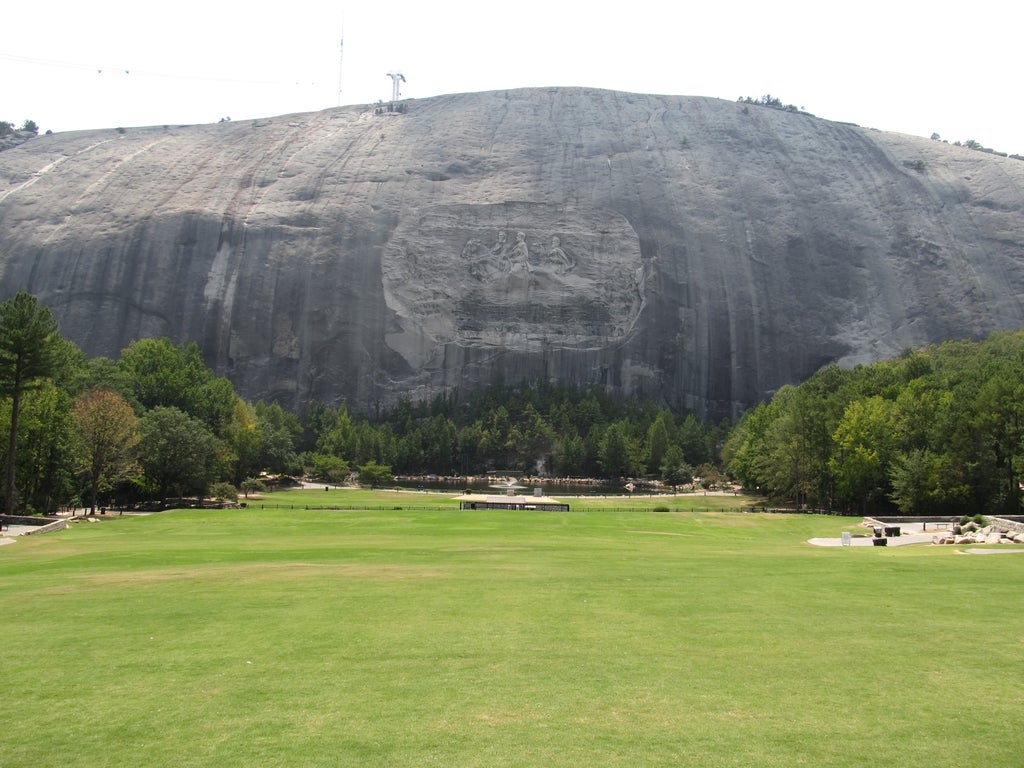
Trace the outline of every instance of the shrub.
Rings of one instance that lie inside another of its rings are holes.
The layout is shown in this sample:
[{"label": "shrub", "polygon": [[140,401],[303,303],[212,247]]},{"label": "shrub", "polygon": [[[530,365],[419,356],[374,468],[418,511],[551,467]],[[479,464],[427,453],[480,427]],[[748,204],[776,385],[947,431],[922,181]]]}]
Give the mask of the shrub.
[{"label": "shrub", "polygon": [[236,502],[238,497],[238,490],[232,484],[225,482],[220,482],[212,484],[209,493],[211,497],[219,501]]}]

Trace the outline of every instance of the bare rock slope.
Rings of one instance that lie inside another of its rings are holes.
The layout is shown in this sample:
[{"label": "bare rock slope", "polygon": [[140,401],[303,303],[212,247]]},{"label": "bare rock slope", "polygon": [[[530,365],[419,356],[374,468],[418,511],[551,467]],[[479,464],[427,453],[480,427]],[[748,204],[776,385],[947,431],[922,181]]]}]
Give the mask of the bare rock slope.
[{"label": "bare rock slope", "polygon": [[372,108],[349,107],[243,123],[83,132],[43,136],[0,154],[0,295],[27,288],[54,310],[64,333],[89,353],[114,356],[134,339],[151,336],[198,342],[209,362],[249,398],[272,398],[298,409],[309,397],[359,408],[524,379],[603,385],[617,392],[642,394],[713,417],[730,416],[831,361],[853,364],[893,355],[910,346],[1024,326],[1024,162],[921,139],[830,122],[801,114],[706,98],[640,95],[586,89],[533,89],[447,96],[408,102],[405,114],[377,115]]}]

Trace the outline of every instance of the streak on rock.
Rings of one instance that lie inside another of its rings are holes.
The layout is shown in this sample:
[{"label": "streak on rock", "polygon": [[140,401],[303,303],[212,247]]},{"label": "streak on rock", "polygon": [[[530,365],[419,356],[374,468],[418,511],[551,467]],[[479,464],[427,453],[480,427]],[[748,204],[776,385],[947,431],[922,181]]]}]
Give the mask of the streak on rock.
[{"label": "streak on rock", "polygon": [[1024,163],[937,142],[834,123],[805,115],[705,98],[641,95],[589,89],[547,88],[446,96],[408,103],[404,115],[376,116],[372,108],[346,107],[291,118],[199,126],[43,135],[0,153],[0,291],[31,290],[55,312],[64,332],[90,354],[115,356],[134,339],[152,335],[199,343],[208,361],[248,398],[271,398],[297,409],[311,398],[357,408],[528,379],[603,386],[614,392],[647,396],[715,418],[732,415],[829,362],[851,365],[894,355],[911,346],[1024,326]]}]

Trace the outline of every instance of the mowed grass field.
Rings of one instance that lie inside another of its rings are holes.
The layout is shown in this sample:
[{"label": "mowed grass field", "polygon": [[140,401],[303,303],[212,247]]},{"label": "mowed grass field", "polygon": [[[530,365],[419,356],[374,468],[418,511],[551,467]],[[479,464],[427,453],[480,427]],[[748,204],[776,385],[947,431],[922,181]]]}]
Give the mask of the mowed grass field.
[{"label": "mowed grass field", "polygon": [[[239,511],[179,511],[86,524],[0,547],[0,767],[19,766],[574,766],[1014,766],[1024,765],[1023,555],[977,556],[937,547],[821,549],[803,543],[812,536],[838,536],[858,521],[843,518],[747,514],[725,510],[739,500],[707,497],[667,502],[671,512],[652,512],[653,500],[574,501],[570,513],[460,511],[447,496],[322,491],[280,492]],[[304,508],[328,503],[364,508],[338,512]]]}]

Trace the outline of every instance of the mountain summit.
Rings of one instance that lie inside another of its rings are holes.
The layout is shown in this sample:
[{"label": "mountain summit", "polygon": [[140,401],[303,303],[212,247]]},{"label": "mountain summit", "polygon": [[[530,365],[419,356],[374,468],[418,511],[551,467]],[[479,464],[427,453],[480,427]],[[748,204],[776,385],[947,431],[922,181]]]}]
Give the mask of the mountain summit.
[{"label": "mountain summit", "polygon": [[310,398],[362,408],[524,379],[602,386],[617,393],[643,395],[711,417],[731,416],[828,363],[855,364],[897,354],[907,347],[1024,326],[1024,162],[938,142],[826,121],[806,114],[708,98],[642,95],[589,89],[551,88],[465,94],[402,102],[403,112],[355,106],[247,122],[54,134],[0,152],[0,294],[29,290],[51,308],[64,333],[90,354],[115,356],[134,339],[158,335],[199,344],[209,364],[232,379],[241,394],[299,409]]}]

